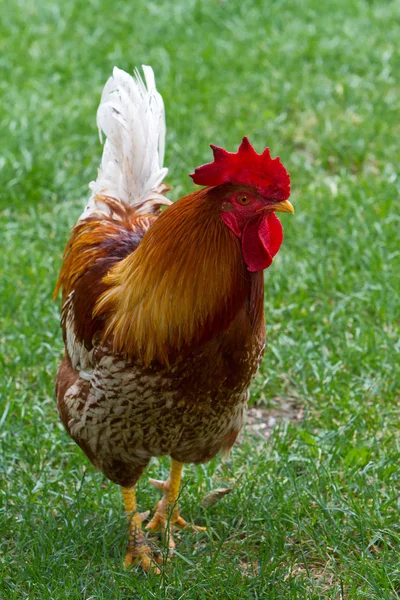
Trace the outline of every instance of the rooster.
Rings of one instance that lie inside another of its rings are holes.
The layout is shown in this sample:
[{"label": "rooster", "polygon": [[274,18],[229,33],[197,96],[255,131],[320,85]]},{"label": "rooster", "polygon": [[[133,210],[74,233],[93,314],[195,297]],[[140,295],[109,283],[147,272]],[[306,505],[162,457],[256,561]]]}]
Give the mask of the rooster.
[{"label": "rooster", "polygon": [[291,179],[278,158],[272,159],[268,147],[259,155],[245,136],[235,154],[213,145],[214,162],[196,168],[191,177],[201,187],[173,203],[164,196],[169,188],[163,182],[168,169],[163,168],[165,133],[164,106],[150,67],[143,65],[144,81],[137,70],[133,77],[116,68],[105,86],[97,114],[98,128],[107,136],[97,180],[90,184],[91,196],[68,241],[55,293],[62,289],[61,321],[66,349],[55,380],[59,415],[67,431],[97,469],[121,487],[129,526],[128,547],[124,565],[138,564],[159,573],[157,553],[153,554],[142,527],[148,513],[138,513],[135,486],[152,457],[166,455],[172,458],[168,481],[150,480],[164,493],[146,529],[164,532],[172,553],[175,546],[170,527],[189,527],[179,512],[177,501],[183,464],[207,462],[219,452],[229,452],[242,426],[249,395],[249,386],[261,362],[265,343],[263,270],[270,266],[282,243],[283,232],[275,212],[294,212],[289,200]]}]

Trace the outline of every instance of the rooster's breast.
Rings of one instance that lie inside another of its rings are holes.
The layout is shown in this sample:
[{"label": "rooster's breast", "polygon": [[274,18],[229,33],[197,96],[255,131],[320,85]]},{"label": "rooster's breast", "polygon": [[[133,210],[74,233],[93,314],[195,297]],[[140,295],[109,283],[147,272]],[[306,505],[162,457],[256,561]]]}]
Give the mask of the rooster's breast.
[{"label": "rooster's breast", "polygon": [[181,462],[204,462],[210,459],[219,451],[228,451],[233,444],[241,428],[248,399],[248,388],[261,360],[264,344],[264,327],[252,331],[246,336],[226,332],[184,357],[179,357],[168,367],[155,364],[148,366],[113,355],[107,347],[96,347],[93,357],[95,365],[89,381],[78,377],[59,399],[60,415],[70,434],[83,449],[95,465],[113,479],[107,466],[119,461],[126,464],[141,457],[145,463],[152,456],[169,455]]}]

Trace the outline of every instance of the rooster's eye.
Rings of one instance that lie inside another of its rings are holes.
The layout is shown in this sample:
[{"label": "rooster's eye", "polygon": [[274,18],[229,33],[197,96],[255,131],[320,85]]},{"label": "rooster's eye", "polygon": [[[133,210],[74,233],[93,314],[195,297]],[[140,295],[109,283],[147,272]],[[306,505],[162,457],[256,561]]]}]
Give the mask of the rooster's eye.
[{"label": "rooster's eye", "polygon": [[239,197],[238,200],[239,204],[244,205],[248,205],[250,202],[250,198],[249,198],[246,196],[241,196],[243,197]]}]

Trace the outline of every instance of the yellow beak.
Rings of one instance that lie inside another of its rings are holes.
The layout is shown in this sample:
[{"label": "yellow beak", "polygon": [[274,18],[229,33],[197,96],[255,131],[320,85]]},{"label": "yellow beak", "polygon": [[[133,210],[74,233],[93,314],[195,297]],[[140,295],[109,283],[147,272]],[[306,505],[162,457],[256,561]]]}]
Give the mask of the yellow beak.
[{"label": "yellow beak", "polygon": [[273,209],[276,212],[282,212],[294,214],[294,208],[290,201],[288,200],[284,200],[286,201],[277,202],[274,204]]}]

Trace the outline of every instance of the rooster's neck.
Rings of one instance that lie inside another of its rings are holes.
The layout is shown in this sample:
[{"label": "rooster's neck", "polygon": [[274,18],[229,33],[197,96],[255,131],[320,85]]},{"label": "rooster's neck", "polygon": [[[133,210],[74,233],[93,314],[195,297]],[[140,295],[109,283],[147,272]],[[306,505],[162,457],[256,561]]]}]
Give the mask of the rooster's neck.
[{"label": "rooster's neck", "polygon": [[[214,197],[215,190],[207,188],[183,198],[168,208],[157,220],[144,237],[137,250],[115,266],[105,280],[110,287],[97,303],[96,314],[104,314],[107,318],[106,337],[112,336],[115,351],[141,359],[147,364],[155,360],[165,363],[181,352],[189,351],[226,329],[246,302],[251,307],[254,303],[251,283],[261,278],[263,273],[251,274],[247,271],[242,256],[239,240],[220,219],[219,204]],[[259,311],[260,299],[256,303]]]}]

